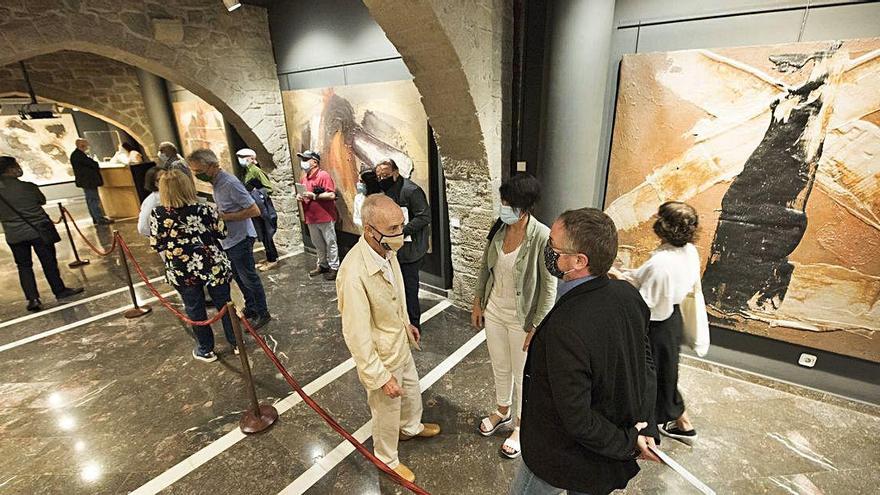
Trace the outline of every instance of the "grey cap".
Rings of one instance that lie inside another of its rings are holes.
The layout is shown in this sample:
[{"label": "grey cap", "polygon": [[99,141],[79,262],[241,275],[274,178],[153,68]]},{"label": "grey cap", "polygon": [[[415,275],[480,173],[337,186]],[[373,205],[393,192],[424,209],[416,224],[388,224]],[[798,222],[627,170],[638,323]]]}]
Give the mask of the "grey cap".
[{"label": "grey cap", "polygon": [[320,162],[321,159],[319,153],[311,150],[306,150],[300,153],[297,153],[297,156],[304,161],[307,161],[311,159],[315,159],[316,161]]}]

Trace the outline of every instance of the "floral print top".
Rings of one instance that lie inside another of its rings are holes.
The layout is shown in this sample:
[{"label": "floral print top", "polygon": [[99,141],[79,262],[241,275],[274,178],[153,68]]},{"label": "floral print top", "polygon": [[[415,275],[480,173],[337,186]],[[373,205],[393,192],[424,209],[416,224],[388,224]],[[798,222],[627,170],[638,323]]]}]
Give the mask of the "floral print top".
[{"label": "floral print top", "polygon": [[175,287],[205,284],[211,286],[215,286],[229,283],[232,277],[230,261],[220,245],[219,240],[226,237],[226,227],[213,208],[203,204],[195,204],[177,208],[166,208],[160,205],[153,209],[150,216],[150,246],[161,254],[165,262],[167,281]]}]

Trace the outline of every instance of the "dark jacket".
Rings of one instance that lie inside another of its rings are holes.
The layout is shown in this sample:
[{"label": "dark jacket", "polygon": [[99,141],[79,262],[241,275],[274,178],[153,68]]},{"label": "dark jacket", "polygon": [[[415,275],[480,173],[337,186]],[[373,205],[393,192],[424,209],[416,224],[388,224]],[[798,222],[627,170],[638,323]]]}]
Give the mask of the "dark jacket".
[{"label": "dark jacket", "polygon": [[[50,229],[54,229],[52,222],[42,206],[46,203],[45,197],[36,184],[11,177],[0,177],[0,193],[6,202],[0,200],[0,218],[7,243],[13,244],[40,238],[40,233],[33,227]],[[26,221],[14,211],[15,210],[25,217]],[[11,205],[13,209],[7,206],[7,202]]]},{"label": "dark jacket", "polygon": [[403,263],[413,263],[422,259],[427,254],[430,231],[431,214],[429,205],[424,192],[417,184],[402,176],[386,194],[390,197],[400,206],[408,209],[409,221],[403,230],[404,235],[413,237],[411,242],[406,242],[397,254],[398,262]]},{"label": "dark jacket", "polygon": [[75,176],[75,185],[80,188],[87,189],[94,189],[103,185],[103,179],[100,173],[99,163],[77,148],[70,156],[70,160]]},{"label": "dark jacket", "polygon": [[260,210],[260,216],[252,219],[256,227],[256,222],[262,222],[269,236],[273,236],[277,228],[277,214],[270,196],[265,188],[255,188],[250,191],[251,198],[252,197]]},{"label": "dark jacket", "polygon": [[[650,424],[656,389],[655,374],[647,336],[650,312],[637,290],[627,282],[600,277],[577,286],[561,298],[539,326],[530,345],[524,371],[521,439],[523,460],[534,474],[555,487],[598,495],[622,488],[639,472],[636,423],[647,420]],[[656,436],[656,425],[649,433]]]}]

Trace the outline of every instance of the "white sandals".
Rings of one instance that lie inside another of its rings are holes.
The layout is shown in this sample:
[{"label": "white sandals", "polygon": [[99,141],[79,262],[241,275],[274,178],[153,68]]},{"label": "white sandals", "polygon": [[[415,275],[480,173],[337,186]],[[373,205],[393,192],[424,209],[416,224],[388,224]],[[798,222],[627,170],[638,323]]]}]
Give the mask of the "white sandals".
[{"label": "white sandals", "polygon": [[[500,453],[504,456],[510,459],[514,459],[518,458],[521,454],[521,448],[519,438],[518,440],[519,435],[520,427],[515,427],[513,432],[517,434],[517,439],[513,439],[512,436],[507,438],[503,443],[500,449]],[[505,450],[506,446],[512,453]]]},{"label": "white sandals", "polygon": [[[511,415],[511,411],[509,409],[506,415],[502,414],[497,409],[488,417],[483,418],[478,429],[479,433],[483,436],[487,437],[492,435],[501,428],[505,427],[511,423],[513,419]],[[491,419],[492,415],[502,418],[493,426]]]}]

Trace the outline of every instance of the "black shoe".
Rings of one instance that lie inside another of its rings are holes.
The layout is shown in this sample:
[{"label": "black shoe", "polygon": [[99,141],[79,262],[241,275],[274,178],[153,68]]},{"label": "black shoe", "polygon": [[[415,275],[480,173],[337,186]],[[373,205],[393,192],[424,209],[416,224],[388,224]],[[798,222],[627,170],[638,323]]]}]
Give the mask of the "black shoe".
[{"label": "black shoe", "polygon": [[27,310],[30,311],[35,312],[40,311],[43,309],[41,303],[41,301],[37,298],[38,299],[33,299],[29,300],[27,306]]},{"label": "black shoe", "polygon": [[659,429],[661,434],[677,440],[687,445],[692,446],[697,437],[695,429],[684,431],[677,426],[675,421],[671,421],[663,425],[659,425]]},{"label": "black shoe", "polygon": [[249,320],[253,320],[257,317],[257,313],[253,310],[249,308],[245,308],[242,312],[242,315]]},{"label": "black shoe", "polygon": [[328,281],[332,281],[336,280],[337,276],[337,270],[330,269],[324,274],[323,278]]},{"label": "black shoe", "polygon": [[272,318],[268,312],[264,314],[259,316],[253,319],[248,318],[251,320],[251,325],[255,330],[259,329],[267,324]]},{"label": "black shoe", "polygon": [[56,299],[62,299],[70,297],[84,292],[84,288],[80,287],[81,288],[68,288],[70,287],[64,289],[55,295]]},{"label": "black shoe", "polygon": [[312,277],[329,272],[330,268],[328,267],[320,266],[315,269],[309,272],[309,277]]}]

